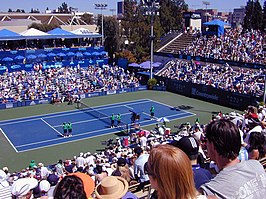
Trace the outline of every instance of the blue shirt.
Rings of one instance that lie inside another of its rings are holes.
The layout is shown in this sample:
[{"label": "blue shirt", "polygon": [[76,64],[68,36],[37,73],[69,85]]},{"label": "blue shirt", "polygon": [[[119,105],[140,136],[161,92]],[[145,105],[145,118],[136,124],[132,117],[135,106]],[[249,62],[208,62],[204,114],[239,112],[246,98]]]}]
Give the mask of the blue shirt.
[{"label": "blue shirt", "polygon": [[149,180],[149,179],[148,175],[145,175],[144,170],[144,164],[148,161],[149,155],[150,154],[143,154],[141,155],[135,160],[134,165],[134,174],[139,176],[139,182],[144,182]]}]

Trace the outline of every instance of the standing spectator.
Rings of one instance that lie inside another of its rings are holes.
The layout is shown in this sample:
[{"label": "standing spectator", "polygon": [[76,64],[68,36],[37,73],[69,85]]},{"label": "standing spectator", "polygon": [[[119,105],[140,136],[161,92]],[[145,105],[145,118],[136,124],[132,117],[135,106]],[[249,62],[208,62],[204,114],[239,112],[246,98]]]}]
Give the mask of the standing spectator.
[{"label": "standing spectator", "polygon": [[149,155],[150,154],[144,154],[143,149],[140,147],[138,146],[134,148],[134,151],[137,157],[137,158],[134,163],[134,171],[135,179],[142,184],[141,185],[139,188],[140,189],[142,189],[143,186],[149,182],[149,178],[148,175],[145,174],[144,170],[144,166],[147,161],[148,161]]},{"label": "standing spectator", "polygon": [[258,161],[254,160],[241,161],[241,162],[237,159],[241,146],[241,138],[239,130],[235,124],[228,120],[224,119],[213,121],[208,124],[205,131],[207,140],[208,155],[211,160],[215,161],[220,171],[218,175],[209,182],[201,186],[202,192],[206,195],[214,195],[219,198],[247,198],[251,199],[264,198],[266,194],[265,183],[266,175],[262,165]]},{"label": "standing spectator", "polygon": [[171,142],[171,146],[172,145],[180,149],[184,152],[186,153],[186,154],[189,158],[191,162],[193,172],[194,176],[194,180],[196,188],[197,190],[203,184],[209,182],[212,178],[212,177],[211,173],[207,170],[203,168],[201,168],[197,161],[199,153],[199,145],[197,141],[194,137],[190,136],[185,136],[180,139],[181,140]]},{"label": "standing spectator", "polygon": [[79,157],[77,157],[76,162],[76,164],[77,170],[82,171],[85,167],[86,161],[84,157],[82,156],[85,155],[81,152]]},{"label": "standing spectator", "polygon": [[145,151],[147,147],[147,136],[146,138],[145,134],[141,134],[139,140],[139,141],[141,148],[143,148]]},{"label": "standing spectator", "polygon": [[191,168],[191,164],[189,159],[185,153],[181,149],[168,145],[159,145],[152,149],[150,155],[149,159],[145,167],[145,171],[148,175],[150,179],[151,187],[155,189],[158,195],[158,199],[203,199],[207,197],[199,194],[196,189],[194,185],[193,172]]},{"label": "standing spectator", "polygon": [[49,171],[47,167],[45,167],[43,163],[38,163],[38,168],[40,169],[40,173],[41,179],[46,180],[49,175]]},{"label": "standing spectator", "polygon": [[95,164],[95,160],[96,160],[95,156],[94,156],[89,152],[87,152],[86,157],[87,155],[86,160],[86,162],[88,166],[93,165]]}]

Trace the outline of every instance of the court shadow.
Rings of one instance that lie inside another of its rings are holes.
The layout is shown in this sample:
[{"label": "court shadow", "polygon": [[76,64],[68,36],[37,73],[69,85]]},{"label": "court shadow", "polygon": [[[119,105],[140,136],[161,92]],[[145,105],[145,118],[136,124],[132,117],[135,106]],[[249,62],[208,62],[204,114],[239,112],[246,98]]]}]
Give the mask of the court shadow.
[{"label": "court shadow", "polygon": [[125,136],[128,136],[128,134],[124,132],[119,132],[114,134],[119,137]]},{"label": "court shadow", "polygon": [[181,111],[182,110],[188,110],[194,108],[193,106],[185,105],[179,105],[175,107],[171,107],[171,110]]}]

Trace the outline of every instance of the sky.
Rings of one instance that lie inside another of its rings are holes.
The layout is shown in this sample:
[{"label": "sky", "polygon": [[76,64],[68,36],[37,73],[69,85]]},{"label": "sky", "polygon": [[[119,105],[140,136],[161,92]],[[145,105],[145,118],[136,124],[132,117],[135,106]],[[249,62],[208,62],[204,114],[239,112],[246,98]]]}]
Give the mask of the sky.
[{"label": "sky", "polygon": [[[100,13],[100,11],[95,9],[94,3],[105,3],[108,5],[107,9],[102,13],[110,16],[111,12],[110,9],[117,9],[117,2],[122,0],[0,0],[1,5],[0,10],[2,12],[7,12],[10,7],[13,10],[20,9],[24,9],[28,13],[32,8],[36,9],[39,8],[40,12],[44,12],[47,7],[50,9],[55,9],[60,6],[65,1],[68,5],[70,7],[78,8],[78,11],[88,11],[94,13]],[[208,8],[218,9],[220,11],[226,12],[233,11],[234,8],[238,8],[245,5],[247,0],[207,0],[210,4]],[[184,0],[189,6],[189,8],[198,9],[205,8],[201,0]],[[259,1],[262,3],[264,0]]]}]

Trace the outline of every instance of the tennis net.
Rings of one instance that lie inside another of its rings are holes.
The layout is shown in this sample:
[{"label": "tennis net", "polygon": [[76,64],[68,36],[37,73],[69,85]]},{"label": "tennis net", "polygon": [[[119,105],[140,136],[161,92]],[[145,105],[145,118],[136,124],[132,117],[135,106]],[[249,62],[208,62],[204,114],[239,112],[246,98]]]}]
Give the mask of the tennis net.
[{"label": "tennis net", "polygon": [[[111,121],[111,116],[109,116],[106,114],[100,111],[93,108],[82,102],[80,102],[77,104],[77,108],[85,113],[90,115],[104,122],[109,125],[110,125]],[[125,132],[128,132],[128,124],[122,121],[121,121],[120,125],[115,127],[118,129]]]}]

